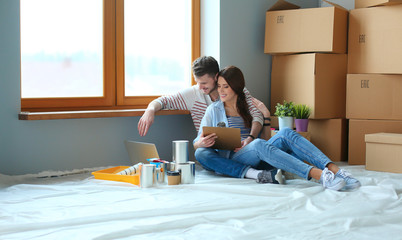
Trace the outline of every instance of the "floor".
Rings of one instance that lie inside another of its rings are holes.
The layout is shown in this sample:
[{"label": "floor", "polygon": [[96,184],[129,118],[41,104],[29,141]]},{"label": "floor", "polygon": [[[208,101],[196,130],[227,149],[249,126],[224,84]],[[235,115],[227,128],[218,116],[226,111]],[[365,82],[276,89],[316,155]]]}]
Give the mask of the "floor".
[{"label": "floor", "polygon": [[69,172],[45,172],[38,174],[15,176],[0,175],[0,239],[204,239],[383,239],[402,239],[402,174],[367,171],[363,166],[351,166],[340,164],[361,181],[362,187],[355,191],[333,191],[323,189],[318,183],[289,176],[285,185],[257,184],[254,180],[229,178],[211,173],[197,166],[195,184],[184,184],[173,186],[161,185],[150,188],[143,188],[127,183],[99,180],[93,178],[91,172],[99,169],[82,169]]}]

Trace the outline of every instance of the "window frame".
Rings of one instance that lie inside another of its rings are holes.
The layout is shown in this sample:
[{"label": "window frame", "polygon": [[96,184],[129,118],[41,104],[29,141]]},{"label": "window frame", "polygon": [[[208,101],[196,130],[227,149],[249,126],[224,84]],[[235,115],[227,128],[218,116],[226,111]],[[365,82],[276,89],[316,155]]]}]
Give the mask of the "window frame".
[{"label": "window frame", "polygon": [[[103,75],[104,95],[101,97],[82,97],[60,98],[21,98],[21,112],[45,112],[95,110],[132,109],[141,109],[146,108],[150,101],[160,96],[124,96],[124,0],[103,0],[103,42]],[[200,0],[191,0],[192,5],[191,40],[192,49],[191,50],[191,62],[200,56]],[[191,85],[196,83],[191,75]]]}]

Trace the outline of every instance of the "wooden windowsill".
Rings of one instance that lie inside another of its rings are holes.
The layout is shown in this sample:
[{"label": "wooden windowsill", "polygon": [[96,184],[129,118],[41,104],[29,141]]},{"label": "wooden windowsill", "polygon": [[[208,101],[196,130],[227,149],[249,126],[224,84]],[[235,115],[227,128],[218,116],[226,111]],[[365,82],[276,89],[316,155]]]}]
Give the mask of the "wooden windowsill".
[{"label": "wooden windowsill", "polygon": [[[142,116],[146,109],[121,109],[119,110],[102,110],[80,111],[71,111],[49,112],[19,112],[19,120],[44,120],[65,119],[90,118],[98,118],[121,117],[127,117]],[[191,112],[184,110],[163,110],[157,112],[156,115],[185,115]]]}]

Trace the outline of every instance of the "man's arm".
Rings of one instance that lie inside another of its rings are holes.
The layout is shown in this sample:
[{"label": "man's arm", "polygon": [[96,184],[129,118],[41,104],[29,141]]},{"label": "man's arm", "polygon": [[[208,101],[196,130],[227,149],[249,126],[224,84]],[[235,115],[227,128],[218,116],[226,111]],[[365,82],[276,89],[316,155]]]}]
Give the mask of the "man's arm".
[{"label": "man's arm", "polygon": [[271,125],[270,116],[271,118],[270,112],[266,107],[263,102],[262,102],[257,99],[253,98],[253,103],[256,107],[258,109],[262,112],[264,119],[264,123],[262,131],[260,136],[261,138],[266,140],[270,139],[271,135]]},{"label": "man's arm", "polygon": [[152,101],[148,106],[142,117],[140,119],[138,123],[138,129],[140,136],[145,136],[147,133],[151,125],[153,124],[154,120],[155,113],[163,109],[176,110],[190,110],[183,96],[187,97],[192,95],[192,89],[188,88],[173,95],[162,96]]},{"label": "man's arm", "polygon": [[144,113],[140,119],[138,123],[138,131],[140,136],[144,136],[146,135],[148,131],[150,126],[153,124],[154,120],[155,113],[161,110],[162,109],[162,105],[157,101],[155,100],[150,103]]},{"label": "man's arm", "polygon": [[[256,138],[258,136],[262,129],[263,121],[263,116],[261,112],[256,108],[252,101],[252,97],[249,92],[245,87],[244,89],[244,94],[245,92],[246,99],[250,113],[253,118],[250,134]],[[243,142],[242,147],[246,146],[249,143],[254,140],[252,137],[247,137]]]},{"label": "man's arm", "polygon": [[[259,109],[257,109],[253,103],[252,98],[253,100],[253,98],[249,92],[245,87],[244,90],[243,90],[245,94],[247,104],[251,115],[253,119],[252,121],[254,122],[258,122],[261,126],[262,128],[263,122],[263,116]],[[260,129],[261,131],[261,128]],[[259,134],[259,131],[258,132]]]}]

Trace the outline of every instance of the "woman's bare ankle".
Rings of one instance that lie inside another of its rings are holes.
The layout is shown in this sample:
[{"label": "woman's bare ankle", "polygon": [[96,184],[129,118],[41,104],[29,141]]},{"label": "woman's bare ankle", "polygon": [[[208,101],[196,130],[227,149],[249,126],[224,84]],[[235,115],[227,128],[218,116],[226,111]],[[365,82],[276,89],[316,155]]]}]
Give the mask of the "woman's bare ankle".
[{"label": "woman's bare ankle", "polygon": [[332,172],[335,174],[339,171],[339,167],[335,164],[333,163],[329,163],[326,167]]},{"label": "woman's bare ankle", "polygon": [[320,180],[322,174],[322,170],[314,167],[312,168],[311,169],[309,173],[309,177],[313,178],[317,180]]}]

